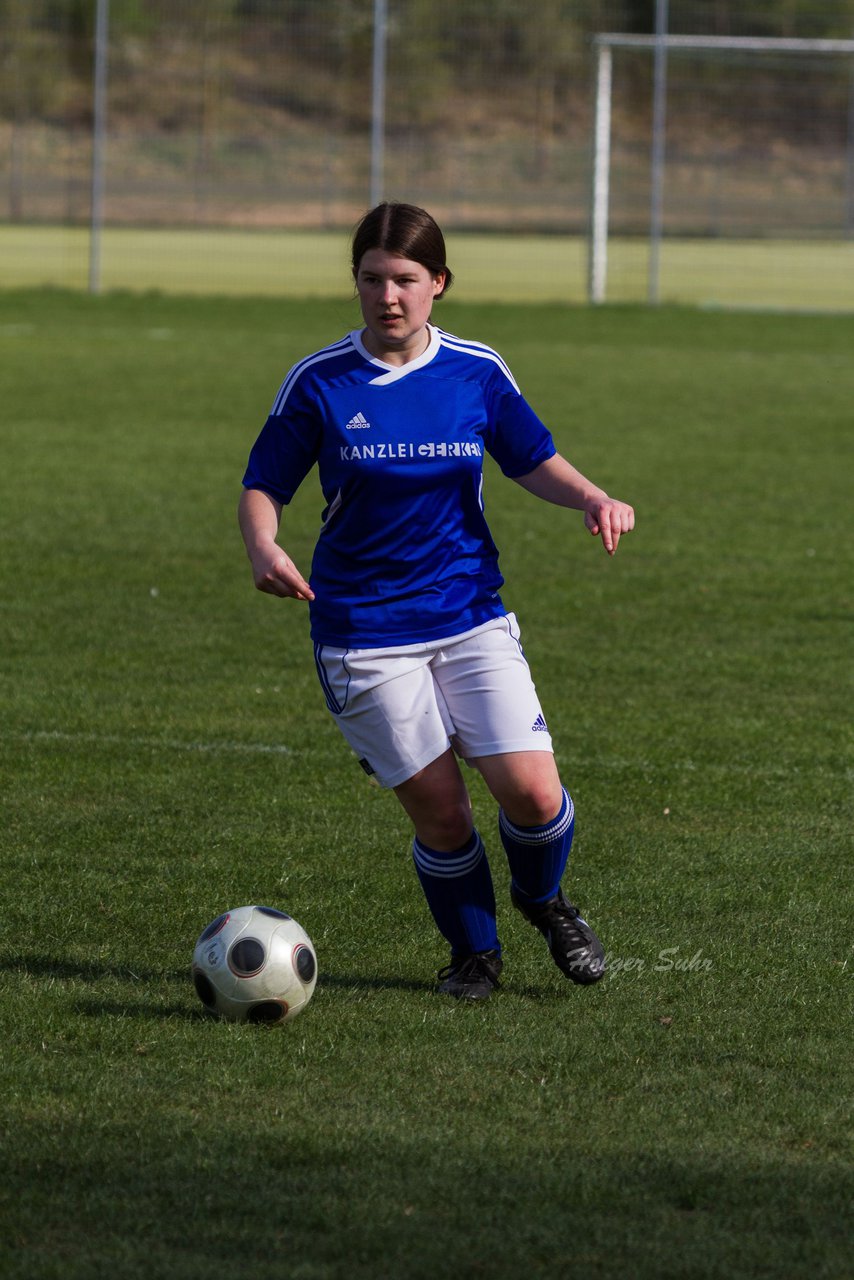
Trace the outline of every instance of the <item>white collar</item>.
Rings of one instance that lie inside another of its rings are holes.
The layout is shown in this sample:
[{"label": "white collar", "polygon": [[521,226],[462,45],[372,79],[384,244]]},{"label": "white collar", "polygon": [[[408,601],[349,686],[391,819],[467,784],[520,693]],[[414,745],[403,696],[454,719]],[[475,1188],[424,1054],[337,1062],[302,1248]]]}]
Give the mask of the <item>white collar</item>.
[{"label": "white collar", "polygon": [[393,365],[372,355],[365,346],[362,336],[363,330],[355,330],[350,333],[351,340],[356,348],[366,361],[385,371],[382,375],[372,380],[372,384],[381,385],[395,381],[423,367],[432,361],[438,353],[441,344],[438,329],[428,322],[427,327],[429,338],[428,345],[418,357],[401,365]]}]

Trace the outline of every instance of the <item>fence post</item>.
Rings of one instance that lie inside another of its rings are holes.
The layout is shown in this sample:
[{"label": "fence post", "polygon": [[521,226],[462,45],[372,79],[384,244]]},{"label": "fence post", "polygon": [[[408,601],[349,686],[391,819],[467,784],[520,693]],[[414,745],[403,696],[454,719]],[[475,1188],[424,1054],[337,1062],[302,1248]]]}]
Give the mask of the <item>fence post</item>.
[{"label": "fence post", "polygon": [[109,0],[96,0],[96,14],[94,50],[93,123],[92,150],[89,274],[89,292],[95,294],[100,292],[101,283],[100,276],[101,234],[103,215],[104,169],[106,136],[106,97],[108,58]]},{"label": "fence post", "polygon": [[845,212],[846,236],[850,238],[854,237],[854,59],[849,66],[848,93],[847,127],[846,136],[846,185]]},{"label": "fence post", "polygon": [[596,61],[593,175],[588,294],[590,302],[599,304],[605,301],[607,282],[611,117],[612,77],[612,50],[607,44],[596,44],[597,56]]},{"label": "fence post", "polygon": [[388,20],[388,0],[374,0],[373,60],[372,79],[372,113],[370,203],[373,208],[383,199],[384,190],[385,103],[386,89],[386,55]]},{"label": "fence post", "polygon": [[667,64],[668,0],[656,0],[656,23],[654,57],[653,127],[651,175],[650,238],[648,282],[648,300],[652,305],[659,301],[660,252],[662,234],[667,84]]}]

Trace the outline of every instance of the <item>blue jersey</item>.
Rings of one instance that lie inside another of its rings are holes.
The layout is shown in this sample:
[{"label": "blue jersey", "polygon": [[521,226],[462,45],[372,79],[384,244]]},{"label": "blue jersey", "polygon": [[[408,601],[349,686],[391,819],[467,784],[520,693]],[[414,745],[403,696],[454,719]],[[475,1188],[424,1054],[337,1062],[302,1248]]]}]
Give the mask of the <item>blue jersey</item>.
[{"label": "blue jersey", "polygon": [[460,633],[503,614],[498,554],[485,520],[482,491],[484,454],[488,451],[508,477],[524,476],[556,452],[551,435],[525,400],[503,360],[488,346],[454,337],[430,325],[428,348],[416,359],[398,368],[371,356],[357,331],[299,362],[288,374],[251,453],[243,483],[287,504],[315,462],[326,506],[311,568],[311,633],[315,642],[351,648],[417,643]]}]

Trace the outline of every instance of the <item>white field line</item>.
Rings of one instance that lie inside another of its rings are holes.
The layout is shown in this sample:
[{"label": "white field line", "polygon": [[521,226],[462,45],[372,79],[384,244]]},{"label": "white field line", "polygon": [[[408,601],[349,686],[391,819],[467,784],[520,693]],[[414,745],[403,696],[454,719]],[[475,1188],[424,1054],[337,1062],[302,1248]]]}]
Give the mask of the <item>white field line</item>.
[{"label": "white field line", "polygon": [[183,741],[153,737],[127,736],[116,734],[82,733],[71,733],[54,730],[0,734],[2,740],[35,743],[91,744],[98,746],[111,746],[134,747],[193,753],[294,755],[293,749],[283,745],[226,741]]}]

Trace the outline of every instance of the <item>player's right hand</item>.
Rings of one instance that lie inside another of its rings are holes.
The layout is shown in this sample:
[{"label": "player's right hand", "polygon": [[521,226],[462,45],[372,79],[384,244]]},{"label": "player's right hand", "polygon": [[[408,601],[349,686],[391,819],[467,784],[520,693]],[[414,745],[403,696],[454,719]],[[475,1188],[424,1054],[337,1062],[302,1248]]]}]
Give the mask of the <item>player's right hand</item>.
[{"label": "player's right hand", "polygon": [[275,553],[271,555],[259,555],[252,560],[253,576],[256,588],[263,592],[283,598],[293,598],[306,601],[314,600],[314,593],[293,562],[281,548],[276,547]]}]

